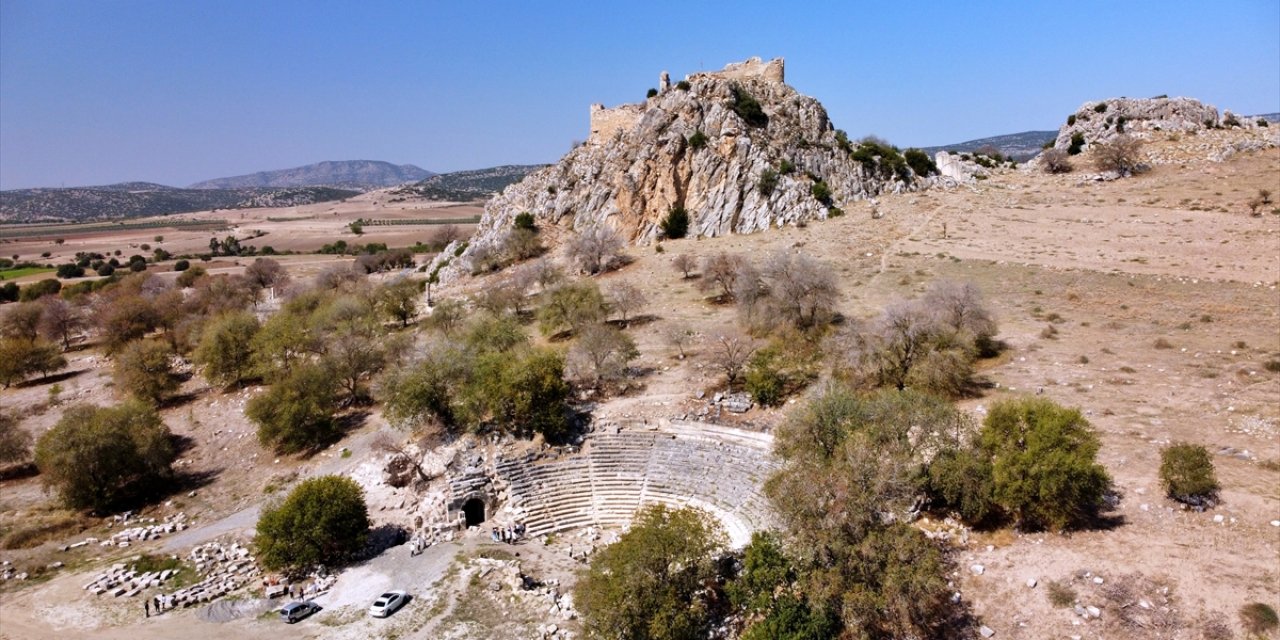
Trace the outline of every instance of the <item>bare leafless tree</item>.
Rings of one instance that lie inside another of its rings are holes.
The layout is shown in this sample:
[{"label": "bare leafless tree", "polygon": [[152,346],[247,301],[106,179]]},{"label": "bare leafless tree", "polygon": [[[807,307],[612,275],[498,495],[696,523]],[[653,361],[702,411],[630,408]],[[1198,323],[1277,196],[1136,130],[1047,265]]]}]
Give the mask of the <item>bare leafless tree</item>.
[{"label": "bare leafless tree", "polygon": [[452,224],[449,224],[438,227],[430,236],[430,244],[438,246],[441,250],[451,243],[462,238],[463,234],[458,226]]},{"label": "bare leafless tree", "polygon": [[731,387],[737,380],[756,348],[753,341],[748,337],[734,330],[729,330],[715,335],[710,345],[712,350],[710,355],[713,365],[725,373],[728,383]]},{"label": "bare leafless tree", "polygon": [[282,286],[288,283],[289,279],[288,274],[282,265],[274,259],[266,258],[258,258],[245,269],[245,278],[255,290],[261,290],[277,286]]},{"label": "bare leafless tree", "polygon": [[77,307],[57,296],[46,296],[41,300],[40,321],[40,334],[52,342],[58,342],[63,343],[63,351],[67,351],[72,345],[72,339],[78,335],[84,327],[84,317]]},{"label": "bare leafless tree", "polygon": [[766,264],[763,275],[767,283],[770,301],[781,319],[800,329],[812,327],[829,320],[839,294],[836,281],[829,267],[802,253],[776,253]]},{"label": "bare leafless tree", "polygon": [[603,385],[623,379],[628,365],[639,353],[633,340],[623,332],[611,326],[602,323],[589,326],[581,330],[570,352],[570,362],[579,378],[590,381],[593,388],[600,389]]},{"label": "bare leafless tree", "polygon": [[1095,165],[1099,171],[1114,171],[1123,176],[1131,175],[1140,171],[1143,166],[1142,140],[1125,134],[1121,134],[1106,142],[1092,145],[1092,152]]},{"label": "bare leafless tree", "polygon": [[390,454],[404,461],[413,468],[419,481],[423,483],[429,483],[431,478],[422,464],[423,453],[441,440],[443,432],[436,424],[421,426],[415,433],[416,437],[408,440],[402,440],[386,432],[382,432],[376,435],[371,444],[373,450]]},{"label": "bare leafless tree", "polygon": [[1068,173],[1073,170],[1073,166],[1069,160],[1069,155],[1065,150],[1054,148],[1050,148],[1041,153],[1039,160],[1042,170],[1047,173],[1053,174]]},{"label": "bare leafless tree", "polygon": [[687,325],[683,323],[676,322],[667,324],[662,330],[662,334],[667,343],[676,348],[679,354],[680,359],[686,358],[686,348],[693,339],[695,335],[694,331]]},{"label": "bare leafless tree", "polygon": [[613,269],[620,261],[621,253],[624,243],[617,231],[604,224],[597,224],[582,230],[568,242],[568,254],[571,260],[577,263],[581,270],[589,274],[594,274]]},{"label": "bare leafless tree", "polygon": [[974,343],[982,351],[988,351],[997,332],[997,324],[990,310],[986,307],[980,290],[972,283],[943,280],[932,283],[922,298],[922,305],[933,312],[937,320]]},{"label": "bare leafless tree", "polygon": [[719,288],[721,300],[727,301],[733,298],[737,276],[744,259],[740,256],[722,252],[714,256],[710,256],[704,259],[703,268],[703,275],[698,286],[704,291],[713,291]]},{"label": "bare leafless tree", "polygon": [[642,290],[628,281],[620,280],[609,285],[607,289],[607,296],[610,308],[618,313],[623,324],[627,324],[629,316],[643,308],[648,301]]},{"label": "bare leafless tree", "polygon": [[674,268],[678,271],[682,273],[684,279],[689,279],[697,265],[697,260],[691,254],[680,254],[674,257],[672,264]]}]

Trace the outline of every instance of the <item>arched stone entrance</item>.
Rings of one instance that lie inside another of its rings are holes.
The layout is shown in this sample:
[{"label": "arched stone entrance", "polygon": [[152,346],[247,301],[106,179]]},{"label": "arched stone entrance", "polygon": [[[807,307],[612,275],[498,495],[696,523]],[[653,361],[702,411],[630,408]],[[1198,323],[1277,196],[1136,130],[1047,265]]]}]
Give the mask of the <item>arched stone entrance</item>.
[{"label": "arched stone entrance", "polygon": [[465,525],[468,527],[480,525],[485,522],[485,504],[480,498],[471,498],[464,503],[463,508],[465,519]]}]

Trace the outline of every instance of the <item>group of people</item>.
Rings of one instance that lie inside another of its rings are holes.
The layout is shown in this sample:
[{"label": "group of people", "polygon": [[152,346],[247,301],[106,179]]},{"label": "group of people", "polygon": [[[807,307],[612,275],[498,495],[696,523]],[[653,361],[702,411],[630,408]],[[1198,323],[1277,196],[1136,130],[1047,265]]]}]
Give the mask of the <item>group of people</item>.
[{"label": "group of people", "polygon": [[517,524],[513,526],[501,527],[492,527],[491,532],[491,537],[494,542],[503,542],[509,544],[514,544],[522,538],[525,532],[525,526],[522,524]]},{"label": "group of people", "polygon": [[177,604],[173,595],[157,595],[144,601],[144,610],[146,617],[150,617],[153,611],[158,616],[162,611],[175,608]]}]

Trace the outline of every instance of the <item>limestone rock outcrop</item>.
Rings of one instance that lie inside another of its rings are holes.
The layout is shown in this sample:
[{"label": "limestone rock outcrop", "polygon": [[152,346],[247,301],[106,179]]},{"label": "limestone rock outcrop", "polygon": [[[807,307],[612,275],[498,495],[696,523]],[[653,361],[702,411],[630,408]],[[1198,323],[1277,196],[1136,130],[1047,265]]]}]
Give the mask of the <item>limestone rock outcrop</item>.
[{"label": "limestone rock outcrop", "polygon": [[[875,158],[853,158],[856,145],[834,128],[821,104],[784,83],[784,61],[752,59],[715,72],[696,73],[675,84],[661,83],[663,90],[643,103],[610,108],[592,104],[590,138],[553,165],[532,174],[488,201],[477,231],[460,262],[465,264],[470,254],[495,247],[512,226],[516,214],[531,212],[540,228],[552,228],[551,235],[605,224],[617,230],[629,243],[646,244],[660,237],[660,223],[674,207],[684,207],[690,216],[689,236],[714,236],[750,232],[827,217],[832,208],[882,193],[917,189],[928,183],[900,163],[893,168]],[[814,184],[824,182],[831,195],[825,202],[815,195]]]},{"label": "limestone rock outcrop", "polygon": [[1065,150],[1071,146],[1073,137],[1080,133],[1084,139],[1083,150],[1090,145],[1110,140],[1121,134],[1143,134],[1156,131],[1175,132],[1187,132],[1217,127],[1221,123],[1218,111],[1215,107],[1188,97],[1139,99],[1121,98],[1086,102],[1074,113],[1070,115],[1055,140],[1054,147]]}]

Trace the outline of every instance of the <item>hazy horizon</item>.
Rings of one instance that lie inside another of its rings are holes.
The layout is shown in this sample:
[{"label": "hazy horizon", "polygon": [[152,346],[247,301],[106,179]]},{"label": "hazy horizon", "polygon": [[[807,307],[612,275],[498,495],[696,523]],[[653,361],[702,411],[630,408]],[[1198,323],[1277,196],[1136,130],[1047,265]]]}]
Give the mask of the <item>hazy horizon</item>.
[{"label": "hazy horizon", "polygon": [[1084,101],[1121,96],[1182,95],[1248,116],[1280,110],[1280,4],[1256,0],[1215,4],[1075,2],[1066,8],[998,2],[974,7],[945,3],[859,8],[836,3],[783,10],[769,3],[697,4],[656,3],[611,8],[588,3],[404,6],[393,2],[320,8],[312,3],[47,2],[0,0],[0,189],[98,185],[141,180],[179,187],[209,179],[303,166],[326,160],[372,159],[444,172],[501,165],[552,163],[587,133],[588,105],[639,102],[664,69],[675,79],[753,56],[787,58],[787,83],[824,103],[834,124],[854,137],[875,134],[901,146],[934,146],[1023,131],[1054,129]]}]

